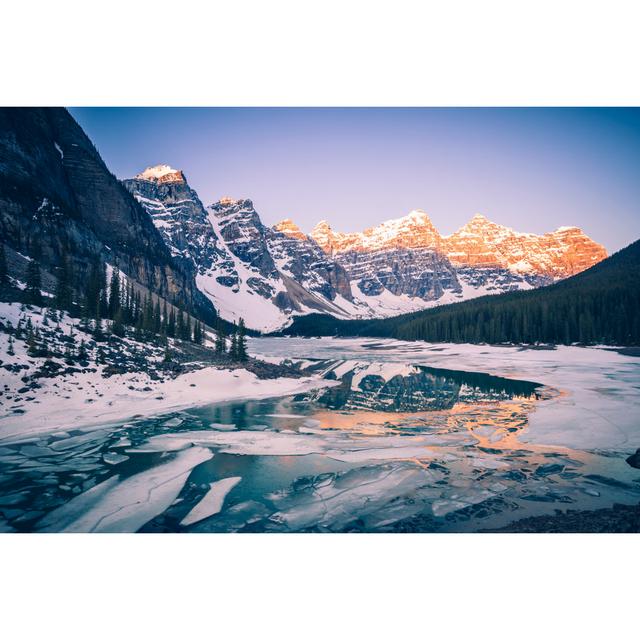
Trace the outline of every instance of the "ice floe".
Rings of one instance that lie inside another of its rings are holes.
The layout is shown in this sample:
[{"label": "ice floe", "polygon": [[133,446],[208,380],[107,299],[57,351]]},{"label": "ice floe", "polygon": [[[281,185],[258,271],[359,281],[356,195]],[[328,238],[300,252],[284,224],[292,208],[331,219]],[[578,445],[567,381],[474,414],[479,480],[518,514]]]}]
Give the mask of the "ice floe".
[{"label": "ice floe", "polygon": [[192,469],[203,462],[213,457],[213,453],[206,448],[193,447],[185,451],[180,452],[171,460],[144,471],[121,480],[119,476],[114,476],[73,499],[44,517],[37,525],[37,529],[41,531],[74,532],[134,532],[158,515],[164,512],[174,501],[182,489]]},{"label": "ice floe", "polygon": [[230,477],[210,483],[210,488],[204,496],[182,520],[180,524],[184,526],[191,525],[220,512],[227,494],[241,481],[241,477]]}]

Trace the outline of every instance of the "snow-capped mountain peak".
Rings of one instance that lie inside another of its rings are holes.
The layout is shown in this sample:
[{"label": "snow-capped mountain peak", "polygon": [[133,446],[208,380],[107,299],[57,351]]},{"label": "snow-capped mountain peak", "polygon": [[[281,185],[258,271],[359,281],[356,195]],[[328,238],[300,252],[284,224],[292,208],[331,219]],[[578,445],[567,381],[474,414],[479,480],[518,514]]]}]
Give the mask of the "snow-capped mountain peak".
[{"label": "snow-capped mountain peak", "polygon": [[286,235],[303,241],[308,239],[306,234],[304,234],[298,225],[289,218],[285,218],[273,226],[273,229],[278,232],[282,233]]},{"label": "snow-capped mountain peak", "polygon": [[335,232],[326,221],[320,222],[312,231],[310,235],[327,253],[337,254],[353,252],[360,252],[377,251],[392,247],[399,248],[438,248],[441,239],[440,235],[433,225],[428,215],[419,208],[400,218],[390,219],[374,227],[366,229],[362,232]]},{"label": "snow-capped mountain peak", "polygon": [[182,171],[173,169],[172,167],[166,164],[161,164],[149,167],[142,172],[136,175],[134,179],[153,181],[164,183],[169,182],[184,182],[185,180]]},{"label": "snow-capped mountain peak", "polygon": [[222,196],[218,202],[219,205],[225,206],[234,205],[239,203],[243,200],[238,200],[233,198],[229,196]]},{"label": "snow-capped mountain peak", "polygon": [[454,233],[443,238],[443,249],[454,266],[493,267],[505,268],[515,273],[535,274],[553,279],[567,277],[585,269],[606,257],[606,249],[592,240],[576,226],[561,227],[555,231],[541,235],[519,232],[489,220],[484,216],[478,214]]}]

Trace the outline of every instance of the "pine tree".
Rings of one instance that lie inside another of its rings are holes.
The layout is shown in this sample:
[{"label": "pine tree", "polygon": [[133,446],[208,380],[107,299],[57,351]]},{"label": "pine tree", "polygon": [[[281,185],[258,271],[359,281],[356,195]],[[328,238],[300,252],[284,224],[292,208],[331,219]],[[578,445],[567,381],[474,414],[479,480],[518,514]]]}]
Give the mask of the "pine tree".
[{"label": "pine tree", "polygon": [[40,266],[38,261],[36,258],[32,258],[28,264],[26,274],[26,286],[25,291],[27,302],[30,304],[41,306],[43,301],[41,292],[42,286],[41,279]]},{"label": "pine tree", "polygon": [[185,321],[184,316],[182,310],[180,310],[177,317],[176,336],[180,339],[184,339],[185,327]]},{"label": "pine tree", "polygon": [[37,352],[37,345],[36,343],[37,331],[29,330],[27,337],[27,354],[34,356]]},{"label": "pine tree", "polygon": [[202,344],[204,340],[203,332],[201,323],[197,319],[194,323],[193,336],[193,342],[196,344]]},{"label": "pine tree", "polygon": [[93,333],[95,340],[99,341],[103,339],[103,331],[102,318],[99,316],[94,319],[94,328]]},{"label": "pine tree", "polygon": [[193,339],[192,331],[191,326],[191,318],[189,314],[187,314],[186,317],[186,323],[185,321],[183,340],[188,341],[192,341]]},{"label": "pine tree", "polygon": [[108,314],[111,319],[115,318],[116,313],[120,310],[122,301],[121,298],[121,292],[120,273],[117,265],[113,270],[110,283],[108,305]]},{"label": "pine tree", "polygon": [[93,333],[96,340],[101,340],[103,336],[102,322],[104,306],[102,302],[103,294],[103,290],[99,289],[97,293],[97,298],[94,303],[94,311],[95,309],[93,328]]},{"label": "pine tree", "polygon": [[219,322],[216,333],[215,350],[217,354],[221,355],[226,353],[226,334],[223,323]]},{"label": "pine tree", "polygon": [[167,324],[167,337],[176,337],[176,322],[175,313],[173,307],[172,307],[170,312],[169,317]]},{"label": "pine tree", "polygon": [[111,332],[115,335],[121,337],[125,336],[125,327],[123,321],[123,308],[118,308],[115,313],[113,319],[111,326]]},{"label": "pine tree", "polygon": [[161,318],[161,332],[165,337],[168,332],[168,319],[167,304],[165,299],[163,302],[163,308]]},{"label": "pine tree", "polygon": [[143,325],[144,321],[142,313],[137,314],[137,319],[135,325],[134,339],[137,341],[142,341],[143,337]]},{"label": "pine tree", "polygon": [[235,329],[231,335],[231,344],[229,354],[233,360],[238,360],[238,349],[237,334]]},{"label": "pine tree", "polygon": [[150,294],[146,293],[143,311],[143,321],[142,326],[143,330],[146,334],[150,334],[154,332],[154,328],[153,305],[152,300]]},{"label": "pine tree", "polygon": [[84,296],[84,315],[90,318],[94,318],[100,315],[101,282],[102,278],[101,273],[104,271],[97,256],[92,261],[86,281]]},{"label": "pine tree", "polygon": [[72,290],[71,281],[72,279],[69,262],[67,255],[64,252],[61,256],[61,262],[56,274],[57,276],[57,280],[54,303],[58,309],[71,309],[72,303]]},{"label": "pine tree", "polygon": [[12,356],[15,355],[14,346],[14,340],[12,336],[9,336],[7,352],[7,354]]},{"label": "pine tree", "polygon": [[237,342],[236,349],[236,356],[238,360],[242,361],[246,361],[248,357],[247,351],[246,336],[246,331],[244,319],[240,317],[238,328]]},{"label": "pine tree", "polygon": [[161,331],[162,325],[160,305],[159,299],[158,299],[154,308],[153,315],[153,332],[158,335]]},{"label": "pine tree", "polygon": [[109,306],[107,292],[107,280],[106,265],[102,263],[99,272],[99,284],[100,288],[99,307],[99,313],[100,317],[104,318],[109,316]]},{"label": "pine tree", "polygon": [[78,353],[78,360],[82,361],[86,361],[88,358],[88,354],[85,343],[84,339],[82,339],[79,346]]}]

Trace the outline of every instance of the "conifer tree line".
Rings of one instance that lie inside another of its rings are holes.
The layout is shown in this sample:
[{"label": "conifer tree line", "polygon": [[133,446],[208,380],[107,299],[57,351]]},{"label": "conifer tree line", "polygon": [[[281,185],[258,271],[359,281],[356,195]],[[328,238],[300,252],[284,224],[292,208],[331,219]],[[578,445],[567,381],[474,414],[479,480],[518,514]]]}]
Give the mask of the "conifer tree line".
[{"label": "conifer tree line", "polygon": [[412,318],[396,324],[394,334],[401,339],[453,342],[589,344],[640,345],[640,240],[584,272],[548,287],[473,300],[418,313]]},{"label": "conifer tree line", "polygon": [[203,323],[193,318],[183,310],[156,297],[155,301],[151,293],[142,294],[133,283],[122,276],[117,266],[113,268],[108,285],[105,264],[96,259],[90,267],[84,290],[83,314],[87,322],[89,318],[93,320],[94,331],[100,332],[103,318],[111,320],[111,330],[115,335],[124,336],[126,326],[134,327],[134,338],[143,341],[158,336],[162,339],[173,338],[203,344],[205,340],[205,331]]},{"label": "conifer tree line", "polygon": [[[175,306],[152,296],[149,291],[143,296],[132,282],[122,276],[117,266],[113,269],[108,283],[106,265],[97,257],[93,259],[79,295],[74,296],[72,268],[67,255],[63,253],[58,267],[55,271],[56,285],[53,306],[61,310],[72,310],[75,302],[80,306],[82,315],[81,324],[86,331],[92,331],[95,337],[100,338],[105,331],[103,321],[110,320],[110,332],[123,338],[127,326],[133,327],[135,340],[144,341],[158,337],[165,342],[167,338],[174,338],[199,344],[204,344],[206,336],[204,324]],[[241,318],[228,335],[223,321],[217,323],[215,339],[215,351],[220,355],[226,355],[233,360],[244,361],[248,359],[245,321]],[[39,258],[36,250],[27,266],[26,275],[25,302],[42,307],[45,303],[42,293],[42,282]],[[0,242],[0,287],[9,282],[3,245]]]}]

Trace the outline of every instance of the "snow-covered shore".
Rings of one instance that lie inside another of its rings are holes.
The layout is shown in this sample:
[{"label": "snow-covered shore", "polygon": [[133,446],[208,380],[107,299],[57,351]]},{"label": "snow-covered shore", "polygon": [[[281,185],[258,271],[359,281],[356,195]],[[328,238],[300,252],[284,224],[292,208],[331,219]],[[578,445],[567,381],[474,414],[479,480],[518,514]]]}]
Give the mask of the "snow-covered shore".
[{"label": "snow-covered shore", "polygon": [[481,372],[540,383],[562,391],[559,396],[539,403],[529,420],[529,428],[520,440],[537,444],[586,449],[633,451],[640,446],[640,358],[623,355],[609,348],[591,348],[560,346],[554,349],[537,349],[508,346],[407,342],[388,339],[326,338],[310,339],[288,338],[263,338],[249,340],[250,351],[257,356],[268,356],[272,362],[281,361],[285,358],[304,358],[349,359],[408,363],[450,369]]},{"label": "snow-covered shore", "polygon": [[50,379],[43,382],[42,387],[31,394],[36,399],[24,405],[24,414],[14,414],[4,407],[0,408],[0,441],[56,429],[68,430],[123,421],[136,416],[154,415],[211,403],[244,399],[254,399],[295,394],[336,383],[315,377],[303,378],[282,378],[262,380],[247,370],[224,370],[208,367],[164,381],[152,381],[144,374],[128,374],[103,378],[98,374],[77,374],[64,379]]},{"label": "snow-covered shore", "polygon": [[[5,330],[27,320],[57,345],[58,353],[45,358],[29,355],[27,343],[22,339],[13,339],[8,332],[0,330],[0,442],[54,430],[69,430],[125,421],[135,416],[155,415],[205,404],[242,399],[255,399],[293,394],[336,383],[316,377],[298,378],[278,377],[263,379],[243,368],[228,369],[205,362],[191,362],[193,370],[174,377],[157,375],[157,365],[162,360],[163,348],[122,338],[119,345],[130,355],[135,351],[144,351],[141,367],[150,370],[116,373],[106,371],[106,364],[97,364],[96,355],[97,345],[90,346],[89,335],[81,332],[77,321],[64,314],[47,323],[45,310],[24,308],[18,303],[0,303],[0,320]],[[88,366],[68,367],[60,350],[63,337],[77,345],[80,340],[86,341],[91,360]],[[43,375],[34,380],[34,374],[48,363],[53,370],[53,375]]]}]

